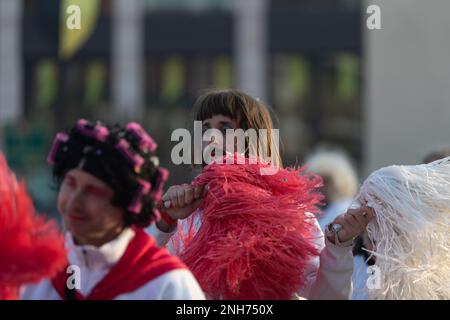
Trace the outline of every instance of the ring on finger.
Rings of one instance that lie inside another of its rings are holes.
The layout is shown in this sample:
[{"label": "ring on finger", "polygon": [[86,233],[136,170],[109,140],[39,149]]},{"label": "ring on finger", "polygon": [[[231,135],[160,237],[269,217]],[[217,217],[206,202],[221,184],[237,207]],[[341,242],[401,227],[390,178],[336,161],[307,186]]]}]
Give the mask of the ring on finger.
[{"label": "ring on finger", "polygon": [[336,234],[342,229],[342,225],[340,224],[333,224],[332,227],[333,232]]}]

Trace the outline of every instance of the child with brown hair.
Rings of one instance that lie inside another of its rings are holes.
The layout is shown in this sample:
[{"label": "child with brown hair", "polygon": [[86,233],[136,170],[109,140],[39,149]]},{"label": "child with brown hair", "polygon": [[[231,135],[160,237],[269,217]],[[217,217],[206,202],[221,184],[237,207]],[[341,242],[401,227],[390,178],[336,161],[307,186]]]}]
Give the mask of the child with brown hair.
[{"label": "child with brown hair", "polygon": [[[195,115],[194,119],[202,122],[203,129],[218,129],[226,140],[225,131],[230,130],[267,130],[267,136],[258,136],[258,146],[252,145],[247,138],[245,145],[244,159],[257,159],[259,168],[266,166],[268,157],[272,159],[271,165],[279,169],[274,175],[266,176],[259,174],[251,164],[225,165],[214,163],[204,167],[203,172],[190,184],[177,185],[169,188],[162,198],[165,209],[160,220],[149,231],[157,240],[159,245],[165,246],[178,229],[178,235],[172,239],[175,246],[181,244],[181,257],[194,274],[208,297],[214,299],[289,299],[299,295],[311,299],[349,299],[351,295],[351,278],[353,267],[351,240],[363,230],[371,218],[371,214],[362,214],[367,208],[351,210],[339,220],[342,230],[330,235],[325,239],[314,215],[321,198],[317,190],[321,182],[320,178],[301,169],[283,169],[278,149],[272,141],[274,130],[269,108],[260,101],[239,90],[230,89],[208,91],[199,97],[194,105]],[[209,141],[202,146],[206,148],[217,142]],[[187,219],[179,229],[177,221]],[[230,154],[224,152],[221,156],[228,158]],[[233,154],[234,160],[243,155]],[[228,141],[227,146],[235,143]]]}]

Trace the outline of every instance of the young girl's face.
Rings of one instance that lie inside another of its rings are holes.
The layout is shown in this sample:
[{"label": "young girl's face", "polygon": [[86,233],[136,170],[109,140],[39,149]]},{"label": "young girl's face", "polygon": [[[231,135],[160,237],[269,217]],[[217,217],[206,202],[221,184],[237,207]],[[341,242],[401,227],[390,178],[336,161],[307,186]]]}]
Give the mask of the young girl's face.
[{"label": "young girl's face", "polygon": [[[235,130],[238,129],[238,124],[236,120],[224,115],[214,115],[210,118],[206,119],[202,121],[202,129],[203,133],[209,129],[215,129],[219,130],[222,134],[223,140],[223,145],[218,147],[225,152],[226,148],[225,149],[226,143],[226,130],[231,129]],[[202,150],[203,150],[209,145],[218,142],[214,142],[213,139],[210,141],[203,141]],[[215,153],[210,155],[215,156]]]}]

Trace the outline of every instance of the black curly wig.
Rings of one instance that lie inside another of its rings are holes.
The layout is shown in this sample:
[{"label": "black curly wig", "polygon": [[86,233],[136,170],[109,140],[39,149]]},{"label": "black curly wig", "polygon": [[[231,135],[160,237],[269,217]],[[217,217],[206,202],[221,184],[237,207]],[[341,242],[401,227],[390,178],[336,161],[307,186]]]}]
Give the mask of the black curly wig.
[{"label": "black curly wig", "polygon": [[[49,163],[53,165],[53,176],[59,190],[67,172],[74,168],[79,168],[97,177],[113,189],[114,193],[112,204],[123,209],[125,213],[124,220],[126,226],[146,227],[159,216],[155,206],[161,195],[164,183],[167,179],[168,172],[163,168],[159,167],[159,160],[153,153],[157,146],[147,133],[136,123],[130,123],[125,127],[118,124],[112,125],[107,125],[98,121],[94,123],[82,119],[66,133],[58,133],[48,159]],[[148,191],[145,187],[149,187]]]}]

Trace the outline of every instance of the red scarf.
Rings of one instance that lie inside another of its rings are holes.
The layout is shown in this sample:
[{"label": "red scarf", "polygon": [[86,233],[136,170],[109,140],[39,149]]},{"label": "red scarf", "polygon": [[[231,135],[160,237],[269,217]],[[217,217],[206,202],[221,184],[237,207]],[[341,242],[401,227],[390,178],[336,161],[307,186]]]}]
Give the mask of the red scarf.
[{"label": "red scarf", "polygon": [[[165,249],[157,247],[154,239],[149,236],[141,229],[135,229],[136,234],[128,246],[124,254],[118,262],[112,268],[109,272],[92,290],[88,296],[84,296],[76,290],[75,295],[76,300],[111,300],[122,294],[134,291],[160,275],[176,269],[186,269],[186,267],[178,258],[173,256]],[[66,286],[68,275],[65,269],[52,279],[52,284],[62,299],[66,299]]]}]

